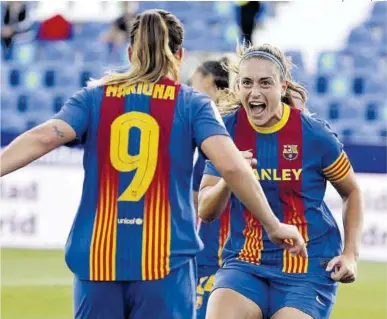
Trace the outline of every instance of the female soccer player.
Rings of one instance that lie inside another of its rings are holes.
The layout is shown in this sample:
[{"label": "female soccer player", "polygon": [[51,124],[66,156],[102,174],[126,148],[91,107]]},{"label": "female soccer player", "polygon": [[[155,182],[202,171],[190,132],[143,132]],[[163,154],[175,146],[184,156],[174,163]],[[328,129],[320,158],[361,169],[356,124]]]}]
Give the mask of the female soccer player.
[{"label": "female soccer player", "polygon": [[[199,220],[199,235],[205,248],[197,254],[198,275],[197,298],[197,319],[204,319],[206,316],[206,312],[208,301],[213,285],[216,272],[222,265],[222,251],[227,238],[229,234],[230,224],[230,205],[226,205],[225,209],[218,219],[210,223],[201,223]],[[219,61],[207,61],[202,63],[194,73],[190,81],[193,88],[197,90],[208,94],[212,100],[219,102],[228,94],[225,92],[229,87],[229,73],[227,67],[228,61],[226,57]],[[287,104],[301,109],[305,108],[306,91],[303,87],[289,79],[285,95],[281,100]],[[196,203],[201,180],[205,166],[205,158],[201,153],[195,163],[193,179],[194,201]],[[246,159],[252,159],[252,153],[248,151],[242,152]]]},{"label": "female soccer player", "polygon": [[[311,116],[306,112],[281,102],[281,98],[290,98],[285,94],[288,85],[287,78],[291,78],[285,58],[279,50],[269,45],[243,49],[238,67],[238,100],[224,120],[225,124],[237,147],[241,150],[251,150],[247,160],[258,167],[253,171],[261,184],[272,208],[278,218],[284,222],[298,227],[307,243],[308,257],[293,256],[277,245],[269,242],[267,235],[261,224],[240,201],[235,198],[221,174],[211,163],[207,163],[199,195],[199,215],[203,220],[214,221],[231,200],[231,231],[223,251],[224,265],[216,274],[213,291],[208,302],[207,319],[273,318],[278,319],[328,318],[335,298],[337,282],[353,282],[356,276],[356,264],[363,217],[360,191],[350,164],[336,136],[325,123]],[[334,218],[323,201],[327,179],[331,182],[343,198],[345,238],[344,247],[342,252],[340,233]]]},{"label": "female soccer player", "polygon": [[[178,83],[179,75],[178,67],[183,55],[183,28],[179,20],[167,11],[149,10],[139,15],[134,19],[130,34],[131,44],[128,51],[132,67],[125,73],[113,73],[91,83],[67,101],[55,118],[21,135],[1,153],[1,175],[5,175],[24,166],[59,146],[71,142],[82,142],[85,148],[84,159],[85,176],[82,198],[66,246],[66,263],[74,274],[74,318],[183,318],[192,318],[195,314],[195,292],[196,284],[194,258],[200,247],[196,233],[196,222],[191,199],[192,160],[195,147],[199,146],[225,177],[231,188],[262,223],[269,233],[273,242],[280,243],[297,253],[304,254],[304,241],[296,227],[280,223],[271,210],[260,186],[228,135],[211,100]],[[284,239],[295,240],[293,248]]]},{"label": "female soccer player", "polygon": [[[229,212],[224,212],[221,217],[212,223],[201,224],[199,220],[199,234],[204,246],[203,250],[198,253],[197,258],[198,275],[197,298],[197,319],[205,319],[208,298],[211,291],[215,273],[219,268],[221,264],[221,252],[229,231]],[[191,86],[197,91],[205,93],[217,104],[219,97],[223,95],[224,90],[229,88],[229,73],[226,67],[228,62],[228,58],[224,57],[220,60],[209,60],[202,63],[194,72],[190,80]],[[204,155],[200,154],[195,164],[193,178],[193,185],[194,201],[197,210],[197,200],[199,188],[205,165],[205,160]]]}]

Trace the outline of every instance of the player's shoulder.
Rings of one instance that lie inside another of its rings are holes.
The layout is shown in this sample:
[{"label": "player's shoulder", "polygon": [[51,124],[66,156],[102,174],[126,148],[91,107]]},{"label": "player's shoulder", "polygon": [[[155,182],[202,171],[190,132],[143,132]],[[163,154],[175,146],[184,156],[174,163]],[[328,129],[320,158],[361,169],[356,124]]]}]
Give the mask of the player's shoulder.
[{"label": "player's shoulder", "polygon": [[315,114],[306,112],[301,112],[301,117],[303,125],[303,129],[307,136],[312,137],[315,139],[319,139],[323,140],[333,135],[337,135],[335,133],[330,126],[328,122],[320,118]]},{"label": "player's shoulder", "polygon": [[97,97],[102,97],[102,96],[104,92],[104,87],[102,86],[87,86],[79,89],[72,95],[72,99],[73,99],[80,102],[89,104],[90,103]]}]

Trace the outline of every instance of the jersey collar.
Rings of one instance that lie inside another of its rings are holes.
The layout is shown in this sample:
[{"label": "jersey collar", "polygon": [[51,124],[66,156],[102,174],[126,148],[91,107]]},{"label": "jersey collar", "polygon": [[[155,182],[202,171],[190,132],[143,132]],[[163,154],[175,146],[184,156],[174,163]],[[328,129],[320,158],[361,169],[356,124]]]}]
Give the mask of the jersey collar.
[{"label": "jersey collar", "polygon": [[283,112],[282,117],[279,122],[270,127],[258,127],[253,124],[250,120],[248,117],[248,119],[250,124],[254,129],[256,131],[259,133],[264,134],[269,134],[274,133],[278,131],[284,127],[287,123],[289,119],[290,115],[290,108],[287,104],[283,103]]}]

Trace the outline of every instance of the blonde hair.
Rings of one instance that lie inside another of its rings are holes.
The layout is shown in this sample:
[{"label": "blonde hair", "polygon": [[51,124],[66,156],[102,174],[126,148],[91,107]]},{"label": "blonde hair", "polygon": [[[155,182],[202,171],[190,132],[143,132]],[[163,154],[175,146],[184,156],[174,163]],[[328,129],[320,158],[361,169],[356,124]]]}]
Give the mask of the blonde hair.
[{"label": "blonde hair", "polygon": [[119,84],[130,85],[141,82],[148,83],[153,83],[168,75],[172,76],[178,82],[180,77],[179,69],[179,62],[175,56],[178,50],[182,47],[183,37],[183,27],[180,21],[172,14],[166,11],[157,9],[158,10],[148,10],[136,16],[133,23],[130,34],[132,49],[131,65],[128,71],[121,73],[114,72],[106,75],[99,79],[90,81],[87,86],[94,86],[115,85]]},{"label": "blonde hair", "polygon": [[[280,73],[281,81],[286,80],[287,84],[286,92],[281,101],[292,107],[296,107],[293,100],[296,94],[304,105],[301,109],[301,111],[308,112],[305,104],[307,100],[307,91],[303,86],[292,79],[291,70],[293,66],[291,58],[287,57],[276,47],[269,44],[265,44],[260,46],[255,46],[251,45],[247,47],[238,44],[237,49],[238,62],[233,64],[229,64],[226,66],[230,73],[235,73],[237,80],[235,86],[239,80],[239,67],[241,62],[250,59],[269,59],[263,55],[254,55],[253,53],[257,51],[264,52],[272,56],[274,60],[278,60],[277,62]],[[218,100],[218,108],[221,114],[224,115],[230,113],[239,109],[242,105],[236,89],[224,91]],[[283,71],[279,68],[283,66]]]}]

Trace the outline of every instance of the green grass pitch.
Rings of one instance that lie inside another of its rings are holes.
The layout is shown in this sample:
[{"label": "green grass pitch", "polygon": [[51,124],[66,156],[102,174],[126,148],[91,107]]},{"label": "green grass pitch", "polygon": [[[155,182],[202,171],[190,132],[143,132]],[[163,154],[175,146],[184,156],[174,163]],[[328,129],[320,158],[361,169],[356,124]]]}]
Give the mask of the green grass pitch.
[{"label": "green grass pitch", "polygon": [[[21,250],[14,249],[2,249],[1,254],[1,319],[67,319],[72,318],[72,275],[65,265],[62,251]],[[383,263],[359,262],[359,277],[355,284],[340,286],[337,301],[331,319],[387,319],[387,264]]]}]

